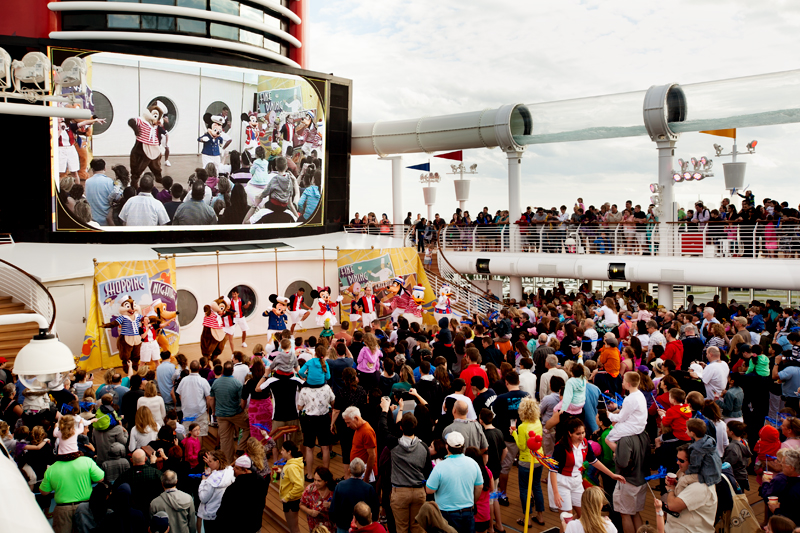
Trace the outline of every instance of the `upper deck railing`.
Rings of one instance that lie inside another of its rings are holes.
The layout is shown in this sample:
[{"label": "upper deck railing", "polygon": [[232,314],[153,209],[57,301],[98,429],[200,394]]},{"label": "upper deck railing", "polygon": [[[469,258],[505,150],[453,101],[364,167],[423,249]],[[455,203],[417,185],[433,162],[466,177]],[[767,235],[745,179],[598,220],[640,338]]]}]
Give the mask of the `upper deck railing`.
[{"label": "upper deck railing", "polygon": [[607,255],[659,255],[675,257],[693,257],[800,258],[800,223],[762,222],[752,225],[722,222],[692,223],[688,222],[662,223],[591,225],[545,222],[526,225],[510,224],[471,226],[448,225],[439,234],[440,246],[443,250],[453,252],[472,252],[553,253]]}]

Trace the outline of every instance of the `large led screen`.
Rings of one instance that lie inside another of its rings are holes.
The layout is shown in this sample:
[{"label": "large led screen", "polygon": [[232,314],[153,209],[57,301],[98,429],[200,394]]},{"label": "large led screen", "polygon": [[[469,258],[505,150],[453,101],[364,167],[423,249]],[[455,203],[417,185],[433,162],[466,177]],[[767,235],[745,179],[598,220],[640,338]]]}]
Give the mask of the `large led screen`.
[{"label": "large led screen", "polygon": [[324,219],[325,151],[325,82],[287,74],[195,62],[98,52],[79,53],[86,63],[85,87],[61,87],[61,94],[80,93],[74,104],[92,110],[91,120],[52,119],[53,226],[55,231],[145,231],[274,228],[322,225]]}]

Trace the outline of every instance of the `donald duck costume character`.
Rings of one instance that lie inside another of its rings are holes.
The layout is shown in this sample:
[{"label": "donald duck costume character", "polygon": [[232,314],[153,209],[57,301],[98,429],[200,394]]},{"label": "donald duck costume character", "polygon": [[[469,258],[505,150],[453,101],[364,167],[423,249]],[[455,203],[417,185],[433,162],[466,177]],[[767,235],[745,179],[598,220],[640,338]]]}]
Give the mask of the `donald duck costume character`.
[{"label": "donald duck costume character", "polygon": [[434,316],[437,322],[444,317],[448,319],[453,316],[452,303],[457,302],[457,298],[453,300],[451,298],[454,294],[452,288],[447,284],[441,286],[438,299],[434,311]]}]

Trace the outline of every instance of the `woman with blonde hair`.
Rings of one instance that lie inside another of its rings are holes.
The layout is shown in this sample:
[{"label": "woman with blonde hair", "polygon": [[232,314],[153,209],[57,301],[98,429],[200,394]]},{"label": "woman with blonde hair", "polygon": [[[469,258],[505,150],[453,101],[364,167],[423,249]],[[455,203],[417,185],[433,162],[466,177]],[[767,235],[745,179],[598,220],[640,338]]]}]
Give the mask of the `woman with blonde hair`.
[{"label": "woman with blonde hair", "polygon": [[[543,466],[533,455],[528,447],[527,442],[531,432],[540,437],[544,436],[540,416],[540,405],[533,397],[528,396],[522,399],[519,405],[518,412],[521,423],[517,428],[512,425],[511,435],[516,443],[519,450],[518,479],[521,503],[524,510],[528,498],[527,489],[530,475],[532,475],[532,496],[537,516],[533,519],[539,525],[545,525],[543,514],[545,508],[541,480]],[[518,525],[524,525],[524,517],[517,520]]]},{"label": "woman with blonde hair", "polygon": [[164,424],[164,418],[166,415],[166,411],[164,401],[160,395],[155,381],[150,381],[145,385],[144,396],[138,399],[137,404],[137,409],[144,406],[149,408],[155,421],[159,428]]},{"label": "woman with blonde hair", "polygon": [[244,453],[251,459],[253,471],[261,477],[265,479],[270,475],[270,469],[267,463],[266,456],[266,450],[260,441],[251,436],[245,443],[244,448]]},{"label": "woman with blonde hair", "polygon": [[130,433],[130,437],[128,449],[131,453],[157,439],[157,435],[159,428],[149,408],[145,406],[141,406],[136,410],[135,424]]},{"label": "woman with blonde hair", "polygon": [[608,518],[602,515],[602,510],[605,505],[608,505],[608,501],[602,488],[596,486],[592,486],[584,491],[581,497],[580,516],[579,520],[571,520],[567,525],[562,518],[561,523],[562,532],[570,533],[617,533],[617,529]]},{"label": "woman with blonde hair", "polygon": [[359,354],[357,368],[359,380],[363,388],[367,391],[371,391],[378,383],[378,378],[380,370],[380,366],[379,361],[382,356],[378,341],[374,334],[367,332],[364,336],[364,345]]}]

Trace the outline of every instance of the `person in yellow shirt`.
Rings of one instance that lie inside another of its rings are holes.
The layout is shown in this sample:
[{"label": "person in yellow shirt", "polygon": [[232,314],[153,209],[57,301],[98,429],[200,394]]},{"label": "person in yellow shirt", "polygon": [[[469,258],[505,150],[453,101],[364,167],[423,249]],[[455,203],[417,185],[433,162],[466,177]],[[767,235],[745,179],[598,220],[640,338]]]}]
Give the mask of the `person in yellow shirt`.
[{"label": "person in yellow shirt", "polygon": [[[527,491],[529,476],[533,475],[532,484],[532,495],[536,511],[536,517],[532,520],[540,525],[544,525],[544,501],[541,480],[543,466],[532,454],[527,445],[527,441],[530,436],[530,431],[542,438],[543,430],[540,418],[540,409],[539,404],[534,398],[529,396],[522,399],[519,405],[518,412],[521,423],[517,428],[512,420],[511,434],[519,449],[518,477],[521,505],[524,510],[528,496]],[[518,525],[524,525],[524,517],[517,520]]]},{"label": "person in yellow shirt", "polygon": [[300,500],[305,488],[304,483],[304,467],[302,454],[295,443],[290,441],[285,441],[282,447],[281,458],[286,462],[282,469],[279,491],[280,498],[283,504],[283,510],[291,533],[299,533],[299,520]]}]

